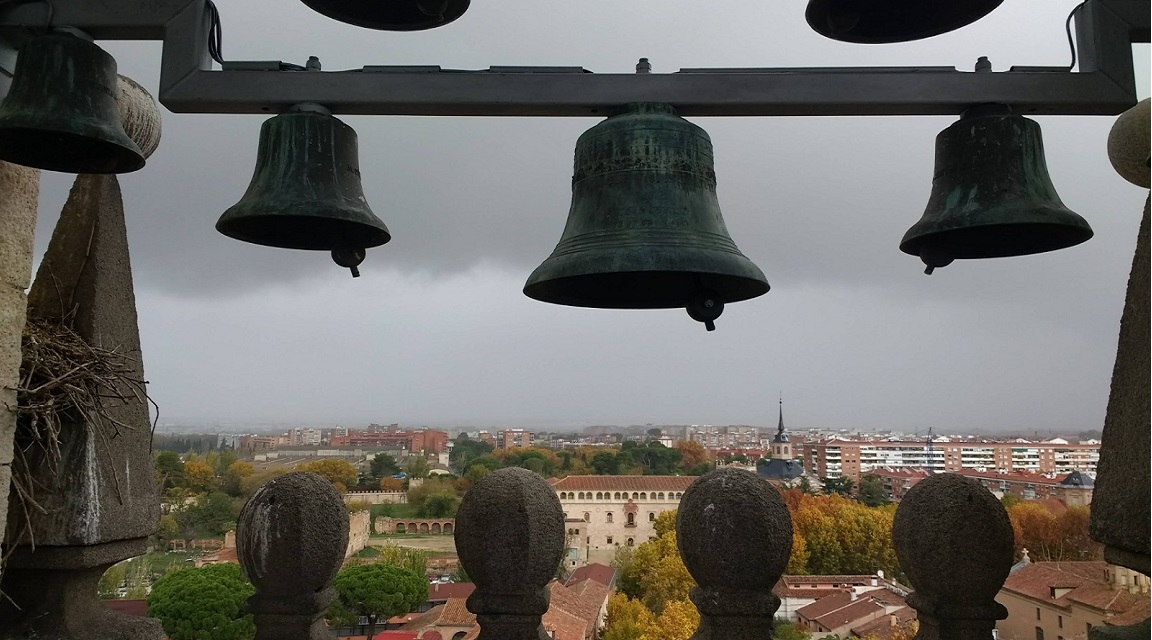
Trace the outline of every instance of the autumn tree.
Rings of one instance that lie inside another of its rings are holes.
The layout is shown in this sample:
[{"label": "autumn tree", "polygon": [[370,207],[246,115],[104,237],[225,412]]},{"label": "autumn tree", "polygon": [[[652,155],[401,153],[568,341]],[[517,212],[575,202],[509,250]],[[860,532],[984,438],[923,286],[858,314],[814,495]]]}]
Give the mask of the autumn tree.
[{"label": "autumn tree", "polygon": [[681,454],[681,467],[687,471],[704,463],[710,462],[710,458],[708,453],[701,443],[691,440],[682,440],[676,443],[675,447]]},{"label": "autumn tree", "polygon": [[428,584],[423,576],[403,568],[387,564],[376,563],[347,566],[338,573],[333,583],[338,593],[338,599],[329,614],[336,618],[345,620],[354,616],[366,616],[369,622],[369,638],[375,637],[377,620],[381,617],[386,619],[412,611],[428,598]]},{"label": "autumn tree", "polygon": [[695,583],[681,559],[676,542],[676,533],[674,529],[638,546],[633,554],[628,579],[633,584],[638,585],[638,599],[655,614],[660,615],[668,602],[688,599],[688,593]]},{"label": "autumn tree", "polygon": [[403,491],[403,482],[401,479],[390,477],[380,477],[378,485],[381,491],[390,492]]},{"label": "autumn tree", "polygon": [[147,598],[149,616],[160,620],[167,635],[171,640],[251,640],[256,630],[251,615],[242,611],[242,603],[256,591],[242,576],[239,564],[225,563],[196,568],[185,568],[164,576],[155,582]]},{"label": "autumn tree", "polygon": [[238,497],[242,494],[242,483],[244,479],[250,476],[254,473],[254,469],[250,463],[243,461],[235,460],[228,465],[224,470],[220,479],[220,484],[221,490],[231,496]]},{"label": "autumn tree", "polygon": [[643,636],[641,640],[689,640],[699,626],[700,616],[696,607],[690,602],[686,600],[674,600],[666,603],[663,611],[655,620],[650,630]]},{"label": "autumn tree", "polygon": [[655,616],[639,601],[632,599],[622,593],[615,593],[608,601],[605,625],[602,635],[602,640],[643,640],[646,634],[653,628],[655,621]]},{"label": "autumn tree", "polygon": [[296,470],[314,473],[323,477],[339,489],[343,488],[342,494],[349,487],[357,483],[358,476],[355,466],[343,459],[319,459],[297,466]]},{"label": "autumn tree", "polygon": [[1021,501],[1009,507],[1008,513],[1013,529],[1016,554],[1019,558],[1025,547],[1034,561],[1068,561],[1101,559],[1102,547],[1088,537],[1089,508],[1080,506],[1063,509],[1056,513],[1039,501]]}]

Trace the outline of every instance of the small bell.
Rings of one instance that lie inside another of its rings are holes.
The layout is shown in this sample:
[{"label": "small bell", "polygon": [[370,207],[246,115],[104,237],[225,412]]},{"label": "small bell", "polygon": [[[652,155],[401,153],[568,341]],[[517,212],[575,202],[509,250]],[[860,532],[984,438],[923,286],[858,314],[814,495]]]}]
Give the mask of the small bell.
[{"label": "small bell", "polygon": [[806,10],[806,20],[817,33],[838,41],[867,44],[903,42],[927,38],[960,28],[978,20],[999,6],[1004,0],[810,0]]},{"label": "small bell", "polygon": [[338,21],[366,28],[394,31],[413,31],[430,29],[443,26],[457,19],[468,9],[470,0],[302,0],[303,3],[315,11]]},{"label": "small bell", "polygon": [[572,306],[621,309],[684,308],[711,331],[725,304],[765,294],[770,288],[761,270],[740,252],[729,235],[718,206],[711,140],[701,128],[681,118],[669,104],[629,104],[579,137],[575,154],[571,206],[564,232],[553,253],[527,278],[524,294],[540,301]]},{"label": "small bell", "polygon": [[991,104],[967,109],[959,120],[936,137],[935,168],[930,199],[922,219],[909,229],[900,243],[901,252],[920,256],[927,267],[926,274],[957,259],[993,258],[1041,253],[1073,246],[1092,238],[1093,232],[1084,219],[1063,205],[1052,184],[1045,163],[1040,128],[1034,121],[1012,113],[1009,107]]},{"label": "small bell", "polygon": [[116,63],[112,56],[74,30],[62,30],[32,39],[21,50],[17,59],[9,92],[0,108],[0,159],[20,165],[67,173],[116,174],[136,171],[144,166],[145,158],[138,146],[124,131],[117,104],[118,84]]},{"label": "small bell", "polygon": [[336,263],[351,270],[358,277],[357,267],[364,258],[364,249],[385,244],[391,237],[387,227],[370,209],[364,196],[360,178],[356,135],[353,129],[317,105],[297,105],[294,110],[269,119],[262,125],[256,167],[249,187],[239,202],[224,212],[215,228],[224,235],[250,243],[281,248],[330,251]]}]

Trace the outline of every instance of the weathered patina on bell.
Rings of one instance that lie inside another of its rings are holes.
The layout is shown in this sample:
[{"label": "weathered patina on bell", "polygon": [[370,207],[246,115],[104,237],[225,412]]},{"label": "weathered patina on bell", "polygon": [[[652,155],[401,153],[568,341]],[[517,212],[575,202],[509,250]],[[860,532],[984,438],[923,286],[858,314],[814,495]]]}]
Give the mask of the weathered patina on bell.
[{"label": "weathered patina on bell", "polygon": [[337,264],[352,269],[354,276],[364,249],[385,244],[391,237],[385,224],[372,212],[363,194],[358,163],[357,137],[352,128],[316,105],[298,105],[294,110],[271,118],[262,125],[256,167],[249,187],[239,202],[224,212],[215,226],[225,236],[251,243],[282,248],[331,251]]},{"label": "weathered patina on bell", "polygon": [[999,6],[1004,0],[810,0],[806,10],[807,23],[818,33],[834,40],[855,43],[891,43],[924,39],[960,28],[978,20]]},{"label": "weathered patina on bell", "polygon": [[470,0],[301,0],[304,4],[321,14],[342,22],[366,28],[395,31],[411,31],[431,29],[445,25],[459,18],[468,8]]},{"label": "weathered patina on bell", "polygon": [[113,57],[92,42],[71,31],[59,31],[32,39],[22,48],[16,61],[11,87],[0,108],[0,159],[20,165],[67,173],[114,174],[136,171],[144,166],[145,158],[140,149],[124,131],[117,104],[118,84],[116,63]]},{"label": "weathered patina on bell", "polygon": [[958,121],[940,133],[936,138],[935,167],[931,196],[922,219],[909,229],[899,245],[903,252],[921,257],[929,273],[958,259],[992,258],[1034,254],[1070,247],[1090,239],[1093,233],[1087,222],[1061,202],[1047,172],[1039,124],[1013,113],[1008,106],[991,104],[968,108]]},{"label": "weathered patina on bell", "polygon": [[749,299],[766,293],[770,288],[761,270],[740,252],[728,234],[717,200],[712,145],[706,131],[680,117],[669,104],[637,103],[624,106],[607,119],[581,135],[576,146],[571,207],[562,237],[552,254],[529,276],[523,293],[540,301],[572,306],[625,309],[683,308],[711,329],[724,304]]}]

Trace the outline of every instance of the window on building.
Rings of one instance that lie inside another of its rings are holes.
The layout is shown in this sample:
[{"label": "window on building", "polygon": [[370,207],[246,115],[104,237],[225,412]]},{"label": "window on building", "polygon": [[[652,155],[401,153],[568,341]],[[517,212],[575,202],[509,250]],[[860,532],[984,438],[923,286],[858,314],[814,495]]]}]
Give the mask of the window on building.
[{"label": "window on building", "polygon": [[613,521],[613,515],[611,512],[607,512],[609,513],[606,513],[606,522],[608,523],[612,523]]},{"label": "window on building", "polygon": [[634,539],[632,538],[628,538],[626,542],[627,546],[630,547],[634,546]]},{"label": "window on building", "polygon": [[1036,640],[1044,640],[1044,630],[1040,627],[1035,627],[1035,636]]},{"label": "window on building", "polygon": [[633,513],[626,514],[627,526],[635,526],[635,514]]},{"label": "window on building", "polygon": [[584,512],[583,516],[583,520],[586,522],[590,522],[590,513],[588,512]]},{"label": "window on building", "polygon": [[613,537],[611,536],[607,536],[606,540],[608,545],[612,545],[613,543]]},{"label": "window on building", "polygon": [[649,512],[648,517],[648,518],[650,522],[654,522],[656,516],[655,512]]},{"label": "window on building", "polygon": [[1041,620],[1041,613],[1040,608],[1037,607],[1036,610],[1036,620]]},{"label": "window on building", "polygon": [[1058,628],[1063,628],[1063,620],[1062,616],[1058,615]]}]

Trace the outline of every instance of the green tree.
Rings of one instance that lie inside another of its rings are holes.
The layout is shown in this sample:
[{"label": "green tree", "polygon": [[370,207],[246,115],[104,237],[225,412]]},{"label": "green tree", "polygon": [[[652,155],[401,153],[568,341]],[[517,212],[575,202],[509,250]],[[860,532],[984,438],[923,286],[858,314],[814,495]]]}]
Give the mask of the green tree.
[{"label": "green tree", "polygon": [[157,453],[155,465],[156,467],[157,478],[160,485],[161,492],[174,487],[184,486],[185,478],[184,463],[177,452],[171,451],[161,451]]},{"label": "green tree", "polygon": [[185,568],[164,576],[156,581],[147,597],[148,615],[161,621],[165,632],[171,640],[249,640],[254,636],[255,628],[251,615],[244,614],[241,609],[243,602],[256,591],[243,577],[239,565],[226,563],[196,568]]},{"label": "green tree", "polygon": [[429,497],[435,494],[446,493],[455,493],[455,488],[453,482],[445,479],[435,478],[429,478],[409,489],[407,493],[408,504],[419,509]]},{"label": "green tree", "polygon": [[428,598],[428,585],[424,577],[406,569],[386,564],[375,564],[353,565],[342,569],[335,578],[334,585],[338,593],[338,604],[344,611],[338,611],[337,616],[346,616],[348,612],[367,617],[369,621],[369,638],[374,638],[377,620],[381,615],[385,619],[410,612]]},{"label": "green tree", "polygon": [[859,488],[858,495],[860,502],[870,507],[876,507],[891,503],[891,501],[881,479],[875,475],[867,475],[862,478],[859,484]]},{"label": "green tree", "polygon": [[833,478],[826,477],[821,479],[824,495],[838,494],[846,497],[851,495],[852,490],[854,487],[854,483],[852,479],[847,477]]},{"label": "green tree", "polygon": [[445,518],[454,516],[459,506],[460,500],[453,492],[439,492],[428,496],[416,510],[417,516],[424,518]]},{"label": "green tree", "polygon": [[773,635],[774,640],[810,640],[811,634],[798,627],[787,619],[776,618],[774,622]]},{"label": "green tree", "polygon": [[178,535],[190,545],[192,539],[199,537],[216,537],[235,527],[238,511],[231,497],[221,492],[215,492],[199,498],[195,504],[172,514],[176,524]]},{"label": "green tree", "polygon": [[427,476],[431,467],[426,457],[422,455],[410,455],[405,463],[405,471],[409,478],[423,478]]},{"label": "green tree", "polygon": [[378,479],[392,476],[400,472],[400,468],[394,457],[386,453],[377,453],[372,459],[370,463],[370,473],[373,478]]}]

